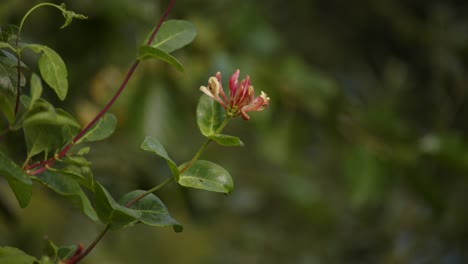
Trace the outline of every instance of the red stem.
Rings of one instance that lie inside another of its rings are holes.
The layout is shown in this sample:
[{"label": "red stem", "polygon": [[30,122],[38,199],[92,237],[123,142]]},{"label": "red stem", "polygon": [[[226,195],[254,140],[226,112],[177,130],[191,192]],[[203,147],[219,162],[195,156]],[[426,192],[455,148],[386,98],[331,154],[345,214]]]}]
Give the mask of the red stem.
[{"label": "red stem", "polygon": [[[36,163],[25,167],[25,170],[31,170],[38,167],[42,167],[34,171],[28,173],[34,175],[40,174],[47,169],[46,167],[51,165],[58,159],[66,155],[70,149],[78,140],[82,138],[85,133],[105,114],[118,98],[126,86],[140,62],[139,60],[136,60],[130,68],[126,75],[126,76],[116,93],[114,95],[106,105],[87,126],[80,131],[65,148],[64,148],[56,155],[52,157],[47,160]],[[153,41],[162,24],[165,20],[176,1],[177,0],[172,0],[169,4],[152,33],[146,44],[149,46]],[[19,95],[17,99],[18,101]]]}]

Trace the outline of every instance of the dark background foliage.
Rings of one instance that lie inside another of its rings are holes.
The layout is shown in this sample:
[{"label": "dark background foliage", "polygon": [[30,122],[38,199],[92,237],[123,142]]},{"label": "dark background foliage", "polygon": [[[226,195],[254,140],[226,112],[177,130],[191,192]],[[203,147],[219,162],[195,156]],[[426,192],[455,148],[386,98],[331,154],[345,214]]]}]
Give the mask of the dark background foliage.
[{"label": "dark background foliage", "polygon": [[[180,0],[169,17],[189,20],[197,27],[198,35],[194,43],[175,54],[186,68],[183,74],[160,62],[145,62],[119,101],[111,110],[119,119],[118,131],[108,140],[94,145],[91,153],[95,177],[110,189],[117,197],[135,188],[148,189],[170,175],[164,161],[138,149],[146,134],[159,138],[173,158],[180,163],[190,158],[203,141],[196,128],[195,111],[200,86],[219,69],[226,80],[239,67],[242,76],[249,74],[257,91],[264,90],[271,98],[271,105],[265,112],[252,114],[250,122],[235,120],[226,131],[243,139],[246,147],[228,149],[212,144],[203,157],[223,165],[235,178],[235,191],[228,197],[196,190],[185,190],[172,185],[158,193],[176,219],[186,227],[183,233],[141,226],[110,233],[84,263],[466,263],[468,259],[468,213],[468,141],[465,121],[468,111],[465,99],[468,82],[468,4],[464,1],[326,0],[286,1]],[[70,27],[59,31],[63,17],[54,9],[41,9],[26,24],[23,39],[46,44],[63,56],[69,70],[70,94],[66,101],[56,103],[76,114],[82,123],[88,122],[117,88],[135,56],[137,48],[164,10],[167,1],[136,0],[66,1],[69,9],[90,16],[87,21],[74,21]],[[17,246],[32,254],[41,255],[45,236],[59,244],[89,243],[101,227],[83,217],[69,204],[40,186],[35,186],[32,204],[21,211],[4,182],[0,182],[0,197],[13,214],[0,216],[0,243]],[[0,25],[19,24],[21,17],[36,1],[3,0],[0,4]],[[22,160],[24,147],[10,140],[4,144]]]}]

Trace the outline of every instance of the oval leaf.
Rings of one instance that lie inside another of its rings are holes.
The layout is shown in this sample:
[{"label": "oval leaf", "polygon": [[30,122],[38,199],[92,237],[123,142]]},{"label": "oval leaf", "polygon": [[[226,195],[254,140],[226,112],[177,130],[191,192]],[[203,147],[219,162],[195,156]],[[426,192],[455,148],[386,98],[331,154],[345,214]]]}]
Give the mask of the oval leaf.
[{"label": "oval leaf", "polygon": [[0,263],[11,264],[32,264],[37,260],[36,258],[31,256],[16,248],[12,247],[0,247]]},{"label": "oval leaf", "polygon": [[178,169],[176,164],[169,156],[163,146],[158,140],[151,137],[146,137],[142,144],[140,148],[145,151],[147,151],[152,152],[161,157],[165,159],[170,169],[172,174],[176,181],[178,181],[179,173],[179,169]]},{"label": "oval leaf", "polygon": [[32,182],[30,178],[25,174],[23,170],[2,152],[0,150],[0,176],[5,177],[7,180],[19,203],[22,208],[26,207],[28,205],[31,198],[32,190]]},{"label": "oval leaf", "polygon": [[108,137],[113,134],[117,125],[117,119],[113,114],[107,113],[104,116],[86,132],[80,140],[76,142],[77,144],[81,142],[99,141],[104,139]]},{"label": "oval leaf", "polygon": [[163,23],[151,45],[153,47],[158,48],[163,51],[169,53],[181,48],[192,42],[196,35],[196,30],[194,26],[190,22],[182,20],[170,20]]},{"label": "oval leaf", "polygon": [[[141,212],[141,216],[138,221],[151,226],[172,226],[175,232],[181,232],[184,228],[174,219],[173,219],[168,210],[162,201],[158,197],[153,194],[149,194],[130,207],[132,209]],[[136,190],[125,195],[119,202],[121,205],[125,205],[146,191]]]},{"label": "oval leaf", "polygon": [[[227,170],[216,164],[209,161],[201,160],[197,161],[190,167],[184,172],[180,174],[178,183],[183,186],[188,187],[229,194],[233,189],[233,181],[231,176]],[[182,169],[187,163],[180,165],[178,169]]]},{"label": "oval leaf", "polygon": [[244,144],[240,139],[240,138],[232,136],[221,134],[218,134],[207,137],[215,141],[219,144],[223,146],[244,146]]},{"label": "oval leaf", "polygon": [[142,216],[142,213],[125,207],[116,202],[106,189],[102,185],[95,181],[95,204],[99,218],[102,222],[106,224],[110,224],[112,230],[118,229],[132,224]]},{"label": "oval leaf", "polygon": [[197,119],[197,123],[200,130],[203,135],[207,137],[214,135],[216,131],[221,125],[224,119],[224,112],[222,106],[214,100],[209,97],[205,95],[201,95],[196,111]]},{"label": "oval leaf", "polygon": [[184,70],[183,66],[180,63],[176,58],[172,56],[168,53],[160,49],[154,47],[146,46],[142,46],[138,49],[138,53],[137,58],[140,60],[148,59],[150,58],[154,58],[159,59],[173,66],[182,73]]},{"label": "oval leaf", "polygon": [[71,201],[73,205],[80,209],[87,217],[96,222],[98,219],[97,215],[88,198],[81,188],[77,181],[68,175],[57,172],[52,171],[48,170],[38,175],[34,178],[43,184],[57,193],[65,197]]},{"label": "oval leaf", "polygon": [[24,47],[32,49],[35,53],[43,52],[39,59],[38,64],[41,75],[45,81],[56,93],[60,100],[64,100],[67,94],[68,89],[67,70],[65,64],[61,58],[55,51],[50,48],[46,46],[35,44],[30,44]]},{"label": "oval leaf", "polygon": [[78,129],[82,126],[70,115],[64,111],[60,109],[56,109],[56,111],[42,111],[31,115],[26,117],[22,126],[42,125],[65,126],[73,127]]}]

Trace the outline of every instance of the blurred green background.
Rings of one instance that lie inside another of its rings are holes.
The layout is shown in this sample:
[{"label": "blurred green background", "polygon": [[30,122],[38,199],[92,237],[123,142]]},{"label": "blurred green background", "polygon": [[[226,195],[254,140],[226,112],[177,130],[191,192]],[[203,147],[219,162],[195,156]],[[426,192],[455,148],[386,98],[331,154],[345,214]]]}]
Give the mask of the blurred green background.
[{"label": "blurred green background", "polygon": [[[161,62],[144,62],[111,112],[119,116],[118,130],[110,139],[92,146],[91,157],[95,177],[118,197],[133,189],[149,189],[170,175],[164,161],[138,149],[146,134],[158,138],[178,164],[188,160],[203,142],[194,120],[200,85],[218,70],[223,73],[225,84],[233,71],[239,67],[242,77],[249,74],[258,94],[263,89],[272,101],[266,111],[252,114],[249,122],[238,119],[227,125],[226,133],[240,136],[246,146],[242,148],[226,148],[211,144],[202,158],[214,161],[230,171],[235,181],[235,191],[229,196],[180,188],[173,184],[157,193],[175,218],[185,226],[183,233],[174,233],[171,228],[153,228],[142,226],[109,233],[84,263],[380,263],[468,263],[468,133],[466,96],[468,82],[468,1],[450,1],[361,0],[355,1],[322,0],[287,1],[179,0],[169,18],[190,20],[199,32],[193,44],[175,53],[185,68],[183,75]],[[59,30],[64,20],[56,10],[45,8],[32,15],[25,25],[23,40],[48,45],[62,55],[69,69],[70,93],[65,102],[55,102],[75,114],[82,123],[87,123],[106,102],[117,88],[135,57],[136,49],[160,17],[168,1],[142,0],[64,1],[70,9],[90,17],[84,21],[75,20],[67,29]],[[48,238],[61,245],[83,242],[86,246],[103,227],[89,221],[67,202],[41,186],[35,185],[32,203],[24,210],[20,209],[4,182],[0,182],[0,195],[14,215],[0,217],[0,245],[14,245],[35,256],[41,255]],[[0,5],[0,25],[19,24],[23,14],[38,1],[1,0]],[[6,142],[24,159],[23,147],[14,142]]]}]

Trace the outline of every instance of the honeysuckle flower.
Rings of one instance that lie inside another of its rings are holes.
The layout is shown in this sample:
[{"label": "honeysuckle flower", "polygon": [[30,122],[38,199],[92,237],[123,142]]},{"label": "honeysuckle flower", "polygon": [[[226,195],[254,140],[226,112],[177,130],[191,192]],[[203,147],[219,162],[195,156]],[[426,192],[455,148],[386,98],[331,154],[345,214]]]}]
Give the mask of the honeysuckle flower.
[{"label": "honeysuckle flower", "polygon": [[225,109],[228,116],[233,117],[241,115],[244,120],[249,120],[250,118],[247,112],[254,111],[263,111],[269,104],[270,98],[262,90],[260,96],[254,97],[254,88],[250,82],[250,77],[247,75],[239,84],[238,80],[240,71],[236,70],[232,75],[229,81],[229,98],[227,98],[222,86],[221,77],[221,73],[217,71],[216,75],[209,78],[207,86],[201,86],[200,90],[216,101]]}]

